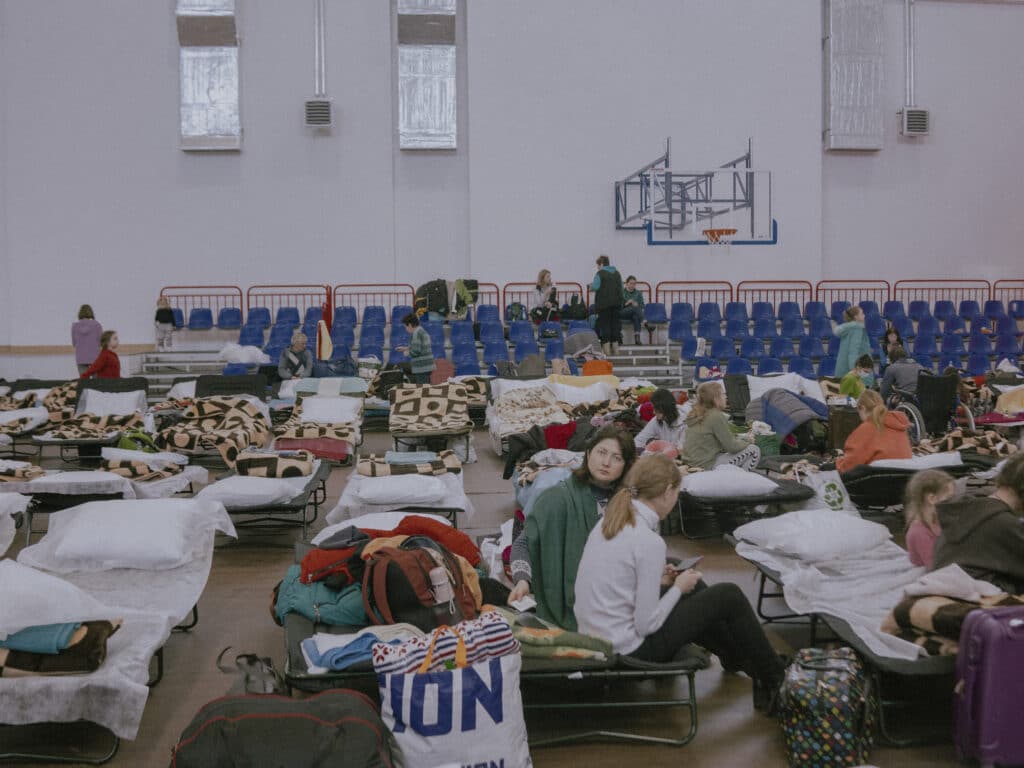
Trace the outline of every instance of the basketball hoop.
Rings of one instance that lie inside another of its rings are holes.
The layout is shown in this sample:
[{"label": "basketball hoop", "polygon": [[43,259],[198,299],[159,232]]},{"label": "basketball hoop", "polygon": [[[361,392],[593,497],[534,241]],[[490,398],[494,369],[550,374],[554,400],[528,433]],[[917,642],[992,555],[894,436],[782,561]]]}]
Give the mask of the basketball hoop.
[{"label": "basketball hoop", "polygon": [[737,232],[737,228],[710,228],[702,230],[702,233],[706,239],[709,245],[728,245],[731,241],[731,237]]}]

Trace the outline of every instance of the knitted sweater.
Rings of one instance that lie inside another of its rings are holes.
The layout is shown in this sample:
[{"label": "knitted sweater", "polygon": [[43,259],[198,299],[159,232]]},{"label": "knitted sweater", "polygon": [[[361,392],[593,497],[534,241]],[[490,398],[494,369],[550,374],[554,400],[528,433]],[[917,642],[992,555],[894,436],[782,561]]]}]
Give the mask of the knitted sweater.
[{"label": "knitted sweater", "polygon": [[108,349],[103,349],[89,368],[81,374],[81,378],[85,379],[95,375],[98,378],[120,378],[120,366],[118,354]]},{"label": "knitted sweater", "polygon": [[435,366],[432,351],[430,336],[422,326],[417,326],[412,333],[409,345],[409,354],[412,373],[416,374],[432,372]]},{"label": "knitted sweater", "polygon": [[834,334],[840,338],[840,344],[834,376],[841,378],[855,367],[857,359],[862,355],[871,353],[871,347],[863,322],[851,321],[837,326]]},{"label": "knitted sweater", "polygon": [[712,468],[717,457],[724,453],[737,453],[745,449],[750,444],[737,438],[729,429],[727,416],[719,409],[710,409],[699,423],[694,412],[688,416],[685,443],[681,456],[684,463],[706,469]]}]

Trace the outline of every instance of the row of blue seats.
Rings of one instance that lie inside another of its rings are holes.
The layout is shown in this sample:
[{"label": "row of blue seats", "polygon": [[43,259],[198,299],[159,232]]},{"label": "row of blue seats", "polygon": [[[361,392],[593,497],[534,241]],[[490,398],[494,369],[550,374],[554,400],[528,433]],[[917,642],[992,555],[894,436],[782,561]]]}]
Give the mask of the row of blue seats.
[{"label": "row of blue seats", "polygon": [[[766,375],[784,372],[784,361],[777,357],[763,357],[753,360],[743,357],[733,357],[721,360],[710,355],[694,359],[695,378],[702,380],[699,376],[700,369],[717,370],[730,374]],[[983,355],[969,355],[965,361],[961,356],[941,356],[937,362],[929,356],[915,356],[915,360],[925,369],[938,373],[952,367],[964,372],[967,376],[982,376],[993,370],[990,358]],[[803,377],[811,379],[834,376],[837,359],[833,356],[827,356],[819,360],[816,367],[813,359],[803,356],[792,356],[785,362],[785,371],[797,373]]]},{"label": "row of blue seats", "polygon": [[[840,339],[833,336],[825,343],[816,337],[804,336],[797,340],[783,337],[776,337],[767,342],[751,337],[745,338],[738,345],[732,338],[722,337],[706,340],[708,355],[723,360],[733,357],[741,357],[753,360],[763,357],[777,357],[783,359],[796,355],[815,359],[838,355]],[[934,358],[944,355],[954,356],[977,355],[999,359],[1008,358],[1014,360],[1024,352],[1015,336],[998,336],[993,339],[985,335],[971,336],[966,347],[962,337],[954,334],[942,338],[942,345],[937,345],[935,339],[929,336],[918,336],[907,349],[908,354]],[[687,337],[680,340],[683,359],[694,357],[698,343],[696,337]],[[873,354],[880,357],[882,352],[879,339],[871,337],[870,341]]]}]

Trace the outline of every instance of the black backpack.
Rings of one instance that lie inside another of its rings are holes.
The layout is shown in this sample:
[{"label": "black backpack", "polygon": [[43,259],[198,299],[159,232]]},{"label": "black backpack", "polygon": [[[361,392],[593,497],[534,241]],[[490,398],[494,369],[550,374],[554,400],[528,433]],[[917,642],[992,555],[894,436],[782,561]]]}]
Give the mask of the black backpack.
[{"label": "black backpack", "polygon": [[588,307],[582,302],[578,294],[573,294],[568,304],[563,305],[562,312],[562,318],[572,320],[588,319],[589,315]]},{"label": "black backpack", "polygon": [[327,767],[341,765],[371,768],[391,768],[402,763],[396,757],[399,751],[391,733],[381,719],[378,707],[365,695],[356,691],[340,689],[328,691],[302,699],[273,695],[249,694],[215,699],[202,707],[182,733],[172,753],[171,768],[275,768],[279,766]]},{"label": "black backpack", "polygon": [[449,312],[448,303],[448,289],[446,279],[436,279],[422,285],[417,289],[415,297],[415,309],[424,309],[429,312],[435,312],[446,316]]}]

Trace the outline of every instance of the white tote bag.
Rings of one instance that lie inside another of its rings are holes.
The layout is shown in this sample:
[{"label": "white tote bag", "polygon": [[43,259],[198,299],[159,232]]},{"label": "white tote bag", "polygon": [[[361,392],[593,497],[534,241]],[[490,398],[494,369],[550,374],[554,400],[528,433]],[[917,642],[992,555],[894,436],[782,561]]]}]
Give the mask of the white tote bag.
[{"label": "white tote bag", "polygon": [[[471,664],[467,664],[465,643],[456,626],[436,629],[427,656],[416,672],[379,675],[383,719],[401,747],[407,768],[433,768],[450,765],[503,765],[507,768],[531,768],[519,681],[521,657],[518,652],[490,658]],[[459,637],[454,668],[429,671],[433,665],[433,644],[444,632],[455,632]]]},{"label": "white tote bag", "polygon": [[831,471],[807,472],[798,474],[799,482],[814,489],[815,493],[815,498],[802,503],[799,508],[804,509],[825,507],[835,511],[844,511],[857,513],[857,509],[851,500],[838,471],[830,470]]}]

